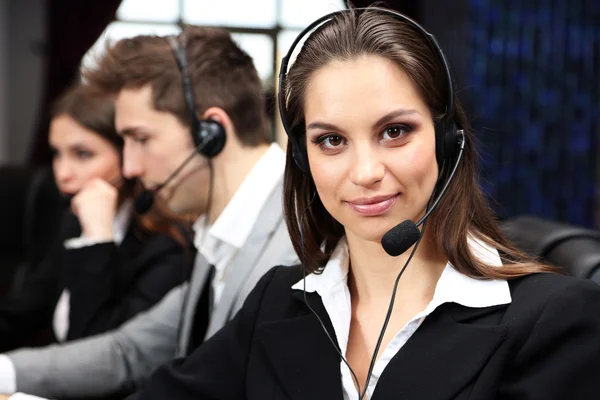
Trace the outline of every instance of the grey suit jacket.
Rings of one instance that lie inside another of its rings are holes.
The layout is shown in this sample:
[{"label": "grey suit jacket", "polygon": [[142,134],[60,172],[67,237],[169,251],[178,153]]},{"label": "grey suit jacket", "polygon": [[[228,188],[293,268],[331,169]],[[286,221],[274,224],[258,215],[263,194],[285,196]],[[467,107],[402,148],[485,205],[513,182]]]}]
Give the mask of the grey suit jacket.
[{"label": "grey suit jacket", "polygon": [[[50,398],[67,398],[108,395],[139,388],[154,369],[177,355],[186,354],[196,304],[207,277],[208,263],[200,254],[196,261],[190,282],[174,289],[155,307],[129,321],[116,331],[60,345],[54,345],[41,349],[23,349],[7,354],[15,365],[17,380],[17,391]],[[235,256],[221,298],[211,315],[206,336],[211,336],[233,317],[260,277],[273,266],[298,264],[298,258],[291,243],[283,217],[282,186],[281,181],[276,187],[260,212],[253,229],[243,248]]]}]

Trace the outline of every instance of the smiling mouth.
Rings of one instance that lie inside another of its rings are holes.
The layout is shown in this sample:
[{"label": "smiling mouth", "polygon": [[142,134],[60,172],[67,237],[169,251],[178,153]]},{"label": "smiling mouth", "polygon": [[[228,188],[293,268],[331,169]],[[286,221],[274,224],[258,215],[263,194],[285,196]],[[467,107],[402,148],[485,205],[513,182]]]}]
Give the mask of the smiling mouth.
[{"label": "smiling mouth", "polygon": [[359,199],[346,202],[353,210],[362,215],[369,216],[373,216],[380,215],[384,213],[391,208],[399,196],[399,193],[389,196],[380,196],[372,198]]}]

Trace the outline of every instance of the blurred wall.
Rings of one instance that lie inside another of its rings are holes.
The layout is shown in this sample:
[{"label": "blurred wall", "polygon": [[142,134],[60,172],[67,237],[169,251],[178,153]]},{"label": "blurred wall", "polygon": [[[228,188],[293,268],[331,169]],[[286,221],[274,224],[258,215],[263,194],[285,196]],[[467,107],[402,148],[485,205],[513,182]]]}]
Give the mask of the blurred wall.
[{"label": "blurred wall", "polygon": [[45,31],[44,20],[45,0],[8,0],[8,51],[3,53],[8,60],[8,71],[9,75],[8,90],[8,159],[11,163],[24,163],[27,157],[34,127],[37,122],[39,104],[41,99],[41,94],[43,66],[43,43]]},{"label": "blurred wall", "polygon": [[2,56],[7,54],[8,44],[8,3],[4,1],[0,1],[0,163],[4,163],[7,161],[9,152],[8,149],[8,107],[7,95],[8,87],[8,57]]},{"label": "blurred wall", "polygon": [[463,101],[462,94],[464,92],[469,59],[469,25],[467,22],[469,5],[467,0],[457,0],[442,2],[438,0],[420,0],[419,21],[426,29],[434,35],[450,64],[457,92]]},{"label": "blurred wall", "polygon": [[600,69],[600,2],[588,0],[545,0],[489,2],[469,0],[470,50],[467,87],[476,105],[474,122],[483,146],[484,176],[482,182],[485,189],[497,202],[495,209],[502,216],[509,217],[526,213],[550,219],[591,227],[595,225],[594,209],[597,186],[596,170],[598,161],[597,146],[600,123],[600,81],[597,76]]},{"label": "blurred wall", "polygon": [[45,31],[44,24],[44,0],[0,0],[0,163],[23,164],[27,161],[33,130],[37,120],[39,104],[41,100],[41,89],[43,69],[43,43]]}]

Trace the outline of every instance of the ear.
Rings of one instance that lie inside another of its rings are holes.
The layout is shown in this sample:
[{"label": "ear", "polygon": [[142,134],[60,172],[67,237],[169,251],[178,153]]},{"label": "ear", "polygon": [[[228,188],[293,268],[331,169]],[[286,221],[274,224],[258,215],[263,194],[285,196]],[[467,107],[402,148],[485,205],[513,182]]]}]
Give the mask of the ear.
[{"label": "ear", "polygon": [[221,108],[217,107],[211,107],[206,110],[202,116],[202,119],[213,120],[220,123],[224,127],[226,132],[230,132],[234,129],[233,124],[227,113]]}]

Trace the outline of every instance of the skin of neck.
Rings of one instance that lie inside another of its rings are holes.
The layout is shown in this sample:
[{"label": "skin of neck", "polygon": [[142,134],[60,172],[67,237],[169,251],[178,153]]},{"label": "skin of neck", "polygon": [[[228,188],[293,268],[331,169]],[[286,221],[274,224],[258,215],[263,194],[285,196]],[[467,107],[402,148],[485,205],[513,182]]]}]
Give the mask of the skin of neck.
[{"label": "skin of neck", "polygon": [[[368,241],[358,237],[351,232],[347,232],[346,236],[348,241],[350,260],[350,267],[348,283],[352,298],[359,300],[363,304],[379,304],[383,302],[389,302],[397,276],[401,271],[413,250],[414,246],[395,258],[387,254],[379,242]],[[433,296],[437,282],[447,263],[447,259],[442,250],[437,247],[428,228],[427,227],[413,257],[399,281],[396,300],[403,299],[407,296],[429,302]]]},{"label": "skin of neck", "polygon": [[212,200],[208,218],[209,223],[212,225],[223,211],[252,169],[268,150],[270,145],[266,144],[251,147],[242,145],[237,139],[232,139],[226,146],[220,155],[213,159],[213,167],[214,171]]}]

